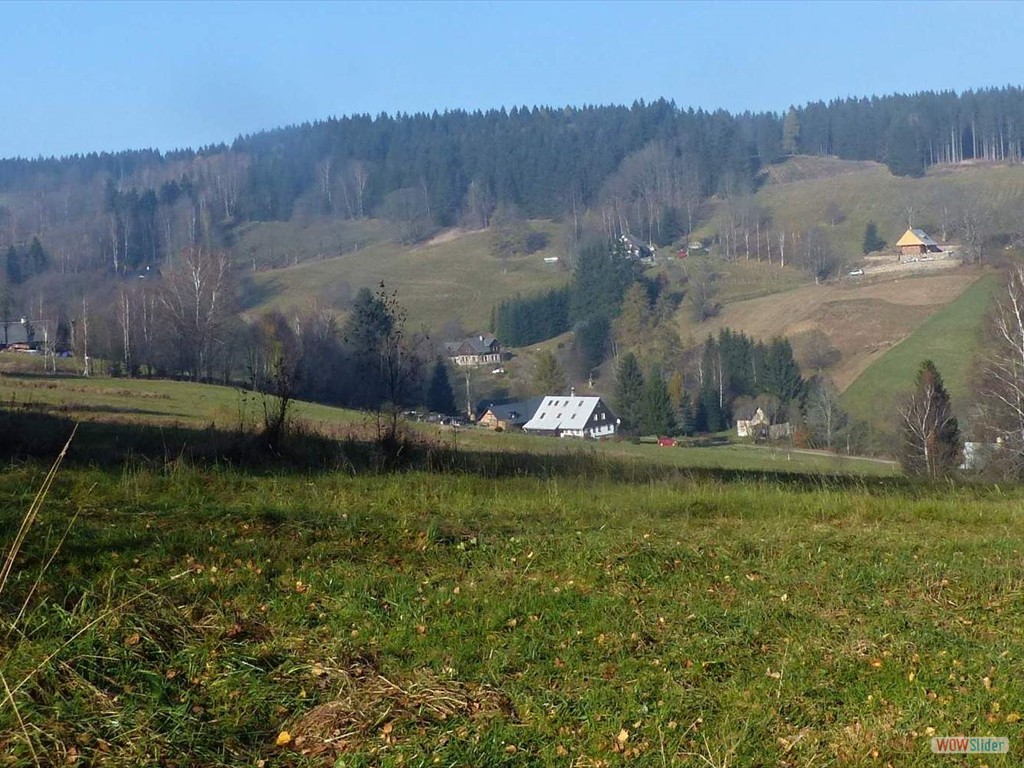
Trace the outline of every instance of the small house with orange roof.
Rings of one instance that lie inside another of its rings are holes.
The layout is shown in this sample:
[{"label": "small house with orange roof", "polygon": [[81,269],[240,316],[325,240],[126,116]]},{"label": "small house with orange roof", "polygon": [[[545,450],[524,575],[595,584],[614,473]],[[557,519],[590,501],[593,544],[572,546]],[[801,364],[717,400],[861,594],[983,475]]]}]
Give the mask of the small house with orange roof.
[{"label": "small house with orange roof", "polygon": [[909,228],[895,245],[899,250],[900,256],[914,256],[932,252],[937,253],[942,251],[941,247],[922,229]]}]

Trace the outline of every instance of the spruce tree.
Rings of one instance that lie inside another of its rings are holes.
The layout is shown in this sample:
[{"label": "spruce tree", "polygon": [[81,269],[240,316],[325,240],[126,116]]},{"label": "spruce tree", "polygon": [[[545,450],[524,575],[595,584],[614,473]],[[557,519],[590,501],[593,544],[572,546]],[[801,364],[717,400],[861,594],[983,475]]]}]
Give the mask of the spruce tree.
[{"label": "spruce tree", "polygon": [[900,409],[901,433],[900,459],[904,469],[909,474],[937,478],[951,473],[960,463],[963,447],[956,418],[953,413],[949,397],[937,368],[931,360],[926,360],[921,365],[915,378],[914,389]]},{"label": "spruce tree", "polygon": [[924,175],[924,160],[918,134],[914,127],[906,120],[900,120],[893,125],[886,137],[886,146],[884,156],[884,161],[892,174],[898,176],[920,177]]},{"label": "spruce tree", "polygon": [[792,155],[798,153],[800,142],[800,122],[797,111],[794,107],[790,107],[783,120],[782,131],[782,152],[788,155]]},{"label": "spruce tree", "polygon": [[543,396],[561,395],[566,388],[566,379],[564,371],[553,353],[545,350],[538,355],[534,376],[534,389],[537,394]]},{"label": "spruce tree", "polygon": [[622,356],[616,371],[615,409],[624,426],[625,432],[633,431],[639,427],[640,402],[644,389],[644,378],[637,360],[633,353],[627,353]]},{"label": "spruce tree", "polygon": [[6,254],[5,268],[8,282],[13,285],[17,285],[24,281],[25,277],[21,256],[12,244]]},{"label": "spruce tree", "polygon": [[450,415],[455,415],[457,407],[448,372],[448,367],[442,359],[438,358],[435,362],[427,392],[427,405],[432,412]]},{"label": "spruce tree", "polygon": [[599,315],[578,323],[575,329],[573,344],[583,373],[588,374],[595,369],[603,362],[610,332],[610,325],[607,317]]},{"label": "spruce tree", "polygon": [[682,435],[691,435],[696,431],[695,427],[696,415],[693,400],[688,392],[684,392],[681,397],[678,409],[677,424],[677,432]]},{"label": "spruce tree", "polygon": [[802,399],[805,386],[799,366],[795,360],[790,343],[787,339],[777,337],[765,348],[762,366],[762,374],[759,378],[762,391],[778,398],[784,406],[792,401]]},{"label": "spruce tree", "polygon": [[675,433],[676,423],[674,411],[668,389],[658,366],[653,366],[650,371],[645,382],[640,403],[640,419],[641,431],[645,434],[651,434],[659,436],[668,436]]},{"label": "spruce tree", "polygon": [[862,245],[862,251],[865,255],[874,252],[882,250],[886,246],[886,242],[879,236],[877,226],[874,221],[870,221],[866,224],[864,237]]},{"label": "spruce tree", "polygon": [[40,274],[45,270],[49,263],[49,257],[37,236],[33,238],[28,251],[27,257],[28,266],[34,276]]},{"label": "spruce tree", "polygon": [[720,432],[726,428],[725,415],[719,401],[719,393],[710,381],[706,381],[699,394],[694,421],[694,431],[706,433]]}]

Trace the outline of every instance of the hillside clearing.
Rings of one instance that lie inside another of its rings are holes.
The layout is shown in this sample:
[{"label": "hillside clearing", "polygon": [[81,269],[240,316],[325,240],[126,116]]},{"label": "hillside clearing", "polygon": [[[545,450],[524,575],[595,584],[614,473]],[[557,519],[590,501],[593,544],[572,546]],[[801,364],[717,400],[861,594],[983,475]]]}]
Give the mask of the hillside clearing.
[{"label": "hillside clearing", "polygon": [[726,327],[746,333],[756,339],[767,340],[775,336],[793,336],[814,328],[822,330],[841,355],[839,362],[827,372],[843,390],[887,350],[908,336],[930,316],[955,299],[981,275],[975,270],[960,268],[951,273],[917,276],[861,283],[843,281],[821,285],[808,284],[788,291],[726,304],[719,315],[697,326],[683,311],[679,316],[681,336],[699,340]]},{"label": "hillside clearing", "polygon": [[[459,320],[468,331],[487,329],[492,309],[503,299],[520,294],[527,295],[566,285],[569,278],[562,263],[544,263],[544,257],[561,255],[555,245],[557,227],[549,222],[530,222],[534,229],[549,234],[549,246],[542,251],[501,260],[490,254],[491,232],[453,230],[419,246],[407,247],[380,239],[368,245],[278,269],[253,273],[249,277],[249,292],[254,299],[246,311],[256,313],[269,310],[308,309],[316,301],[329,305],[345,304],[362,286],[374,289],[383,281],[388,290],[397,290],[400,302],[407,312],[411,328],[426,327],[436,332],[449,320]],[[265,227],[273,229],[273,224],[250,227],[242,250],[257,248]]]},{"label": "hillside clearing", "polygon": [[932,315],[907,338],[889,350],[848,387],[843,396],[843,403],[853,416],[869,420],[881,427],[887,426],[891,429],[896,408],[902,397],[911,387],[918,368],[924,360],[931,359],[936,365],[954,402],[954,408],[961,409],[957,400],[966,397],[983,321],[999,281],[995,275],[988,275],[974,283],[955,300]]},{"label": "hillside clearing", "polygon": [[[964,200],[983,200],[990,215],[992,232],[1015,232],[1020,211],[1024,203],[1024,167],[1019,165],[975,164],[954,167],[934,166],[920,179],[893,176],[882,164],[826,158],[794,157],[767,170],[769,181],[755,195],[756,202],[770,212],[774,227],[797,233],[813,226],[821,227],[834,248],[853,262],[860,258],[865,227],[868,221],[876,221],[881,237],[891,245],[906,230],[908,214],[916,227],[922,227],[937,237],[953,227],[953,216]],[[830,205],[842,213],[842,220],[833,226],[827,213]]]}]

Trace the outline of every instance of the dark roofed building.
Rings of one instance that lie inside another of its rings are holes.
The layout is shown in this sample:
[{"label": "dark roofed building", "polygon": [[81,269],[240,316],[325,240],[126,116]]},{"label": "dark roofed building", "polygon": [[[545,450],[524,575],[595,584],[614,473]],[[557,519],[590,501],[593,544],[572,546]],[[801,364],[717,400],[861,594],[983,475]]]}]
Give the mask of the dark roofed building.
[{"label": "dark roofed building", "polygon": [[520,428],[534,416],[544,397],[535,397],[530,399],[498,402],[492,402],[482,408],[478,408],[479,417],[477,423],[488,428],[507,430],[515,428]]},{"label": "dark roofed building", "polygon": [[501,345],[493,335],[484,334],[468,338],[461,341],[449,341],[444,343],[446,356],[456,365],[465,367],[501,363]]},{"label": "dark roofed building", "polygon": [[0,349],[16,345],[29,346],[34,343],[34,337],[31,326],[23,323],[19,320],[5,321],[0,320]]},{"label": "dark roofed building", "polygon": [[653,263],[655,259],[656,253],[655,249],[651,246],[645,244],[641,241],[628,234],[623,234],[618,238],[621,251],[630,259],[639,261],[645,263]]}]

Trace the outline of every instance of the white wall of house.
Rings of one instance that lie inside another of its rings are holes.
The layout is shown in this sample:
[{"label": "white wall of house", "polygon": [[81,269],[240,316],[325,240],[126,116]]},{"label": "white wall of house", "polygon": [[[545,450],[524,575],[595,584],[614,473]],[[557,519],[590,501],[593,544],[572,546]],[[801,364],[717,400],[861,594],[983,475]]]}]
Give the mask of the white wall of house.
[{"label": "white wall of house", "polygon": [[501,362],[501,357],[500,353],[494,353],[483,355],[460,355],[453,358],[454,363],[458,366],[467,367]]}]

